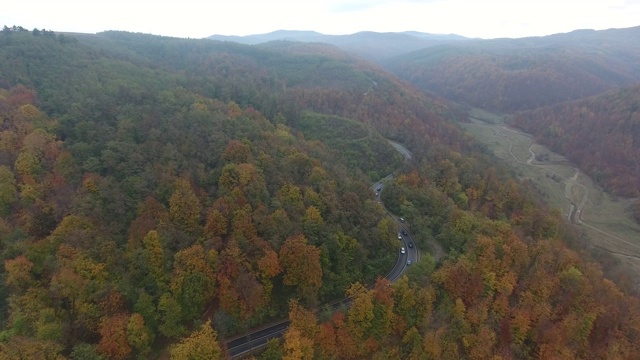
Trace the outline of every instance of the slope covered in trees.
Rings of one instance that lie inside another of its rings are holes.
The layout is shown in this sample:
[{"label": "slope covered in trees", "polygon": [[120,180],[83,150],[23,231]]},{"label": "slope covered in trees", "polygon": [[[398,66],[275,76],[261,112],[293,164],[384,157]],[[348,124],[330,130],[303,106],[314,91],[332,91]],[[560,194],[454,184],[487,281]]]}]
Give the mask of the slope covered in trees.
[{"label": "slope covered in trees", "polygon": [[[345,294],[358,299],[349,315],[321,325],[324,345],[316,347],[313,322],[295,321],[282,348],[273,342],[266,354],[283,352],[291,359],[310,352],[332,359],[332,342],[340,348],[339,358],[394,356],[426,342],[439,354],[526,356],[600,354],[623,357],[637,353],[637,302],[602,277],[597,268],[560,244],[570,237],[557,215],[539,207],[526,188],[515,182],[451,121],[460,115],[444,102],[424,96],[374,66],[325,45],[279,42],[256,46],[168,38],[115,32],[88,36],[43,36],[32,31],[0,34],[0,251],[2,263],[0,354],[12,357],[87,359],[104,357],[119,359],[155,357],[166,342],[175,343],[167,353],[175,359],[222,354],[225,346],[204,345],[290,312],[309,321],[304,310]],[[385,204],[395,213],[405,217],[420,249],[437,239],[450,253],[445,264],[435,264],[426,253],[412,271],[413,275],[396,286],[365,287],[392,266],[397,249],[396,228],[369,191],[370,182],[391,169],[402,169],[383,193]],[[383,138],[399,140],[413,152],[412,165],[401,162]],[[573,333],[564,339],[546,334]],[[215,332],[205,325],[211,318]]]},{"label": "slope covered in trees", "polygon": [[[34,358],[96,351],[110,358],[127,358],[148,355],[155,339],[180,337],[211,306],[217,331],[226,335],[286,312],[287,298],[295,297],[309,305],[340,296],[345,285],[355,281],[369,281],[393,264],[395,230],[382,222],[384,212],[373,200],[365,173],[379,174],[388,170],[371,162],[366,169],[333,157],[335,150],[318,141],[306,141],[300,133],[284,124],[282,114],[270,120],[253,108],[202,96],[174,82],[189,83],[186,76],[129,62],[102,50],[59,38],[42,38],[25,32],[2,36],[3,82],[0,98],[2,137],[0,179],[2,183],[2,251],[4,263],[2,352],[9,355],[34,350]],[[361,149],[384,157],[392,149],[383,139],[375,138]]]},{"label": "slope covered in trees", "polygon": [[411,227],[412,235],[422,249],[436,238],[448,251],[450,257],[436,267],[429,256],[412,266],[407,275],[394,284],[379,279],[371,289],[355,282],[345,292],[353,301],[349,309],[332,314],[303,311],[295,301],[290,306],[291,325],[280,342],[273,341],[257,359],[361,359],[571,359],[582,358],[605,359],[615,358],[633,359],[640,349],[640,303],[636,297],[626,295],[610,281],[603,278],[601,270],[595,263],[584,260],[562,242],[574,237],[557,214],[551,214],[533,204],[531,194],[494,168],[484,171],[470,159],[458,158],[418,164],[415,170],[399,176],[384,188],[383,199],[392,211],[403,215]]},{"label": "slope covered in trees", "polygon": [[536,38],[483,40],[459,42],[431,47],[394,58],[386,63],[386,67],[399,76],[425,91],[437,94],[451,100],[497,112],[511,112],[535,108],[586,97],[640,81],[640,46],[637,40],[640,35],[640,27],[625,29],[615,29],[598,31],[584,30]]},{"label": "slope covered in trees", "polygon": [[609,92],[605,94],[577,101],[515,114],[509,122],[514,125],[535,136],[538,141],[563,154],[576,163],[583,170],[613,193],[626,196],[638,196],[640,192],[640,126],[640,85]]}]

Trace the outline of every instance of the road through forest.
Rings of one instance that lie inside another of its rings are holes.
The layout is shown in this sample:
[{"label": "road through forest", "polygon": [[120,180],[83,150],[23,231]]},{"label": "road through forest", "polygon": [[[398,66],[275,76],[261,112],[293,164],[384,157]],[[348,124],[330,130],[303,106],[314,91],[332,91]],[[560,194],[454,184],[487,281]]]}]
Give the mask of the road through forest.
[{"label": "road through forest", "polygon": [[[240,357],[265,346],[270,339],[282,337],[288,328],[289,322],[288,318],[257,329],[253,330],[247,334],[228,340],[226,343],[227,352],[231,359],[236,359]],[[406,270],[408,266],[408,261],[414,263],[420,260],[420,254],[408,230],[401,219],[387,211],[387,212],[395,221],[399,230],[399,236],[402,246],[405,250],[404,254],[398,251],[398,255],[395,265],[385,276],[389,281],[393,282],[400,278]],[[384,188],[385,182],[393,178],[393,174],[388,176],[375,183],[371,188],[377,199],[384,208],[380,196]],[[399,143],[388,140],[391,145],[404,156],[407,161],[411,160],[412,156],[411,152],[405,147]],[[350,305],[350,299],[344,299],[328,305],[333,312]],[[439,244],[435,244],[434,258],[438,259],[445,255]]]}]

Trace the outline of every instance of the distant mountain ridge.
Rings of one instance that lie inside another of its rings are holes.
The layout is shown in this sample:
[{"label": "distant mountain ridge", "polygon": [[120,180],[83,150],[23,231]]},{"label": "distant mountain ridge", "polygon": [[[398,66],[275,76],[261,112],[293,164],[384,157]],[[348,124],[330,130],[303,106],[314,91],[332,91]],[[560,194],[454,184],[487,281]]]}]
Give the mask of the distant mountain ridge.
[{"label": "distant mountain ridge", "polygon": [[455,102],[467,104],[497,112],[512,112],[546,106],[595,95],[623,86],[629,86],[640,81],[640,27],[622,29],[596,30],[580,30],[547,36],[512,39],[472,40],[445,43],[391,58],[381,64],[396,75],[426,92],[437,94]]},{"label": "distant mountain ridge", "polygon": [[444,43],[464,41],[470,39],[459,35],[451,34],[432,34],[413,31],[399,32],[383,32],[364,31],[346,35],[328,35],[313,31],[285,30],[278,30],[270,33],[240,36],[212,35],[207,39],[223,41],[230,41],[252,45],[275,41],[322,42],[336,46],[344,50],[358,55],[375,62],[381,62],[390,58],[432,46]]}]

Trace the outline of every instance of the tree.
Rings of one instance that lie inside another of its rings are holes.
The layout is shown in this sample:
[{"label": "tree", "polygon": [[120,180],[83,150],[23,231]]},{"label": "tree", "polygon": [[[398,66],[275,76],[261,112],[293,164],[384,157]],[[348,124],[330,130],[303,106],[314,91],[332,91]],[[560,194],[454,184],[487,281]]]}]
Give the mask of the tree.
[{"label": "tree", "polygon": [[251,150],[251,142],[247,140],[246,142],[241,142],[237,140],[231,140],[227,145],[221,157],[224,161],[237,164],[246,163],[250,163],[252,159]]},{"label": "tree", "polygon": [[182,315],[184,319],[195,319],[200,313],[204,305],[213,299],[215,282],[216,276],[208,261],[207,257],[201,245],[194,245],[186,249],[179,251],[174,257],[174,269],[171,278],[170,288],[173,295],[179,303],[182,310]]},{"label": "tree", "polygon": [[170,205],[169,210],[169,217],[172,223],[177,228],[191,235],[196,235],[200,233],[200,227],[201,207],[200,203],[193,190],[189,181],[181,178],[175,181],[175,190],[171,196],[169,201]]},{"label": "tree", "polygon": [[415,327],[411,327],[405,334],[402,340],[404,347],[404,353],[407,359],[417,360],[424,359],[426,355],[423,350],[422,343],[422,338],[418,331]]},{"label": "tree", "polygon": [[306,235],[313,240],[314,243],[320,243],[319,235],[322,228],[324,224],[324,221],[320,212],[315,206],[310,206],[305,210],[305,215],[303,221],[304,230]]},{"label": "tree", "polygon": [[290,303],[289,317],[290,321],[290,327],[294,327],[298,329],[301,333],[301,335],[309,339],[314,339],[317,332],[317,320],[313,312],[303,308],[296,300],[291,300]]},{"label": "tree", "polygon": [[221,237],[227,234],[227,219],[216,209],[210,209],[207,213],[205,226],[204,231],[206,244],[211,244],[210,246],[218,251],[222,250],[222,241]]},{"label": "tree", "polygon": [[61,354],[63,350],[63,346],[56,342],[44,340],[38,340],[23,336],[13,336],[8,341],[0,342],[0,358],[9,360],[18,359],[32,359],[55,360],[64,360],[64,356]]},{"label": "tree", "polygon": [[313,341],[303,336],[301,332],[296,327],[289,327],[284,335],[284,353],[282,359],[285,360],[309,360],[313,359]]},{"label": "tree", "polygon": [[0,216],[3,217],[9,214],[13,204],[17,198],[17,190],[16,181],[13,173],[9,167],[2,165],[4,166],[0,166]]},{"label": "tree", "polygon": [[132,350],[127,338],[127,326],[129,322],[129,315],[121,314],[104,319],[100,326],[100,331],[101,338],[98,344],[98,350],[109,358],[119,360],[128,358]]},{"label": "tree", "polygon": [[196,360],[223,359],[223,354],[221,348],[217,340],[217,334],[212,328],[210,320],[208,320],[196,331],[184,339],[178,344],[170,348],[171,360]]},{"label": "tree", "polygon": [[298,186],[291,184],[284,184],[281,188],[277,193],[276,197],[284,209],[293,219],[297,221],[304,215],[305,209],[301,190]]},{"label": "tree", "polygon": [[357,282],[347,289],[347,296],[353,299],[351,307],[348,316],[348,326],[356,341],[364,341],[368,337],[374,318],[374,307],[372,299],[372,291],[366,289],[363,285]]},{"label": "tree", "polygon": [[152,230],[144,237],[143,242],[146,264],[149,268],[151,277],[155,282],[157,289],[161,292],[166,290],[167,277],[165,271],[164,264],[164,250],[159,235],[156,230]]},{"label": "tree", "polygon": [[31,271],[33,267],[33,263],[24,256],[21,255],[14,259],[5,261],[4,265],[6,273],[5,284],[17,290],[17,293],[25,292],[28,287],[32,285],[34,280]]},{"label": "tree", "polygon": [[150,332],[144,322],[144,318],[138,313],[133,313],[129,319],[126,330],[128,342],[138,356],[143,357],[147,355],[151,349],[152,337]]},{"label": "tree", "polygon": [[181,324],[182,316],[182,311],[180,305],[169,293],[164,293],[159,300],[158,308],[160,315],[160,323],[159,330],[165,337],[174,338],[180,336],[186,331],[185,327]]},{"label": "tree", "polygon": [[263,360],[282,360],[283,354],[283,350],[278,338],[273,338],[268,340],[266,350],[261,354],[260,359]]},{"label": "tree", "polygon": [[104,356],[97,351],[97,346],[85,343],[79,343],[73,347],[73,349],[70,355],[70,360],[107,360]]},{"label": "tree", "polygon": [[318,291],[322,284],[322,267],[320,261],[320,249],[312,245],[308,245],[305,236],[300,234],[286,239],[280,250],[279,259],[285,273],[283,281],[285,285],[297,286],[298,293],[309,301],[314,301]]}]

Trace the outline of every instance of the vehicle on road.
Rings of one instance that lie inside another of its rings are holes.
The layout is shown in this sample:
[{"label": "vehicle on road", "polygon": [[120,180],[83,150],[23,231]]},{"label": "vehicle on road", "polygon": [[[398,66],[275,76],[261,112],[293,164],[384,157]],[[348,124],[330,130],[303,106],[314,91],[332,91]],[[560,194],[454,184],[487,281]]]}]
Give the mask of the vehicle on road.
[{"label": "vehicle on road", "polygon": [[408,234],[406,230],[404,229],[403,228],[402,233],[403,235],[408,236]]},{"label": "vehicle on road", "polygon": [[401,249],[401,254],[405,254],[406,252],[405,248],[403,246]]},{"label": "vehicle on road", "polygon": [[400,216],[399,221],[402,223],[406,222],[405,221],[405,219],[401,217]]},{"label": "vehicle on road", "polygon": [[379,187],[375,190],[378,192],[380,192],[382,188],[380,187]]},{"label": "vehicle on road", "polygon": [[400,233],[398,233],[398,239],[401,240],[402,240],[402,237]]},{"label": "vehicle on road", "polygon": [[409,242],[408,245],[409,248],[413,248],[413,243],[411,242]]},{"label": "vehicle on road", "polygon": [[412,261],[411,260],[407,260],[407,264],[408,266],[412,264]]}]

